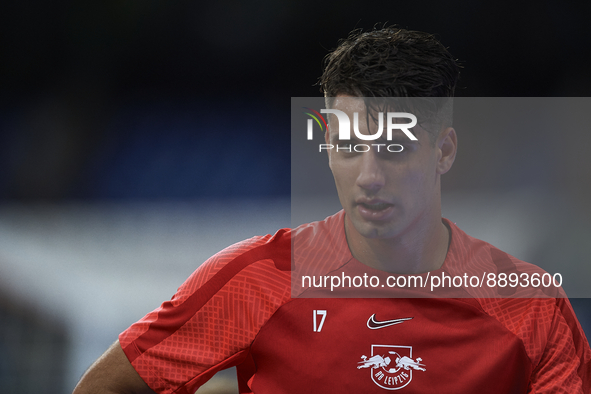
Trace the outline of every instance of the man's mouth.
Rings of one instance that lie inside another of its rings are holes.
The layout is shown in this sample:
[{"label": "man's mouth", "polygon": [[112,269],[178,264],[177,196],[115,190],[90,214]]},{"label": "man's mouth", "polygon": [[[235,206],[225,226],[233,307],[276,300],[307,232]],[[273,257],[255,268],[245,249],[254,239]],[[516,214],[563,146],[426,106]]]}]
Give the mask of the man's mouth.
[{"label": "man's mouth", "polygon": [[377,202],[375,203],[360,203],[358,204],[370,210],[377,211],[381,211],[388,208],[389,207],[393,205],[388,203],[382,202]]},{"label": "man's mouth", "polygon": [[361,198],[355,201],[358,213],[363,219],[371,221],[379,221],[388,220],[391,216],[393,214],[395,205],[394,204],[377,199]]}]

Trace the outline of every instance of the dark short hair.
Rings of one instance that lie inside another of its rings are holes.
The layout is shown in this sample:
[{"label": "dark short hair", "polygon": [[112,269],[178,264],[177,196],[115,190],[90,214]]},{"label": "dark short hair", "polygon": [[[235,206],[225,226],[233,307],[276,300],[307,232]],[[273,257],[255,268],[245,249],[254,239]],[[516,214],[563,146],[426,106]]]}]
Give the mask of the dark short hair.
[{"label": "dark short hair", "polygon": [[[391,106],[369,98],[395,97],[400,98],[432,98],[431,100],[421,99],[408,99],[409,105],[422,115],[423,122],[419,124],[451,125],[453,109],[452,100],[460,72],[460,64],[433,35],[418,31],[411,31],[391,26],[366,32],[355,30],[325,57],[324,71],[320,79],[321,90],[325,93],[327,107],[332,107],[332,100],[338,95],[348,95],[366,98],[366,106],[373,112]],[[436,134],[432,127],[428,127],[431,141],[434,142]],[[397,105],[401,105],[401,101],[397,99]],[[434,99],[438,97],[447,99]]]},{"label": "dark short hair", "polygon": [[320,85],[326,97],[333,97],[344,94],[361,97],[452,97],[459,77],[459,66],[457,61],[439,41],[431,34],[392,27],[387,27],[366,32],[354,30],[347,39],[341,40],[337,48],[326,56],[324,71],[320,79]]}]

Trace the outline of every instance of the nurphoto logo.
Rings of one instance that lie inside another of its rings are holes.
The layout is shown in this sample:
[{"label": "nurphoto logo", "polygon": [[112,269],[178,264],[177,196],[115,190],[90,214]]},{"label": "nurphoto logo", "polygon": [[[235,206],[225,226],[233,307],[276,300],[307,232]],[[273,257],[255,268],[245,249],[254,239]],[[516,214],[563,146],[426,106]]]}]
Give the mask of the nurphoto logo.
[{"label": "nurphoto logo", "polygon": [[[415,115],[405,112],[389,112],[385,114],[381,112],[377,115],[378,127],[376,132],[372,134],[364,134],[359,131],[359,116],[358,112],[353,112],[353,132],[356,139],[363,141],[375,141],[382,137],[385,128],[387,141],[392,141],[393,131],[398,130],[402,131],[411,141],[417,141],[416,137],[409,129],[413,128],[417,123],[417,119]],[[348,115],[343,111],[335,109],[321,109],[320,113],[312,108],[303,107],[310,112],[304,112],[311,118],[307,120],[307,140],[313,140],[314,120],[324,134],[328,129],[328,124],[321,114],[334,114],[338,122],[338,128],[339,132],[338,137],[339,141],[351,141],[351,122]],[[368,152],[373,146],[379,153],[381,150],[391,152],[402,152],[404,148],[402,144],[385,144],[381,143],[340,145],[328,144],[319,144],[319,151],[335,149],[337,152],[342,151],[363,153],[361,152]],[[410,122],[404,123],[398,123],[393,121],[396,119],[410,119]],[[386,119],[386,126],[384,129],[384,119]]]}]

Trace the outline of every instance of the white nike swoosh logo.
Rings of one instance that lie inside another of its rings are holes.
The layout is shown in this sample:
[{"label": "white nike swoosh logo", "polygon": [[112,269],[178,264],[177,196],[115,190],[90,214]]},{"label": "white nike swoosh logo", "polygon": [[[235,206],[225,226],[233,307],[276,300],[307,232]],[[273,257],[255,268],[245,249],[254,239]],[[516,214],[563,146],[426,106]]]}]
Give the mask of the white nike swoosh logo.
[{"label": "white nike swoosh logo", "polygon": [[375,318],[375,314],[374,314],[368,319],[367,323],[367,327],[371,329],[378,329],[405,322],[406,321],[413,319],[413,317],[396,319],[392,320],[384,321],[376,321]]}]

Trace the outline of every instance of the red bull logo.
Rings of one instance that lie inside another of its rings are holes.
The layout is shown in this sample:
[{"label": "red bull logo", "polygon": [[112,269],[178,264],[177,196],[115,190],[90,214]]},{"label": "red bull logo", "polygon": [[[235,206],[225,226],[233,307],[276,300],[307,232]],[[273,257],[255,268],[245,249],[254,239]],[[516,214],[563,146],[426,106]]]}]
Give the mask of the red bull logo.
[{"label": "red bull logo", "polygon": [[422,359],[418,357],[416,360],[412,358],[412,347],[408,346],[378,345],[372,345],[372,352],[369,358],[365,355],[361,356],[362,361],[358,362],[357,369],[369,368],[371,372],[371,377],[374,383],[380,387],[390,390],[398,390],[408,385],[412,379],[412,371],[426,371],[425,365],[421,363]]}]

